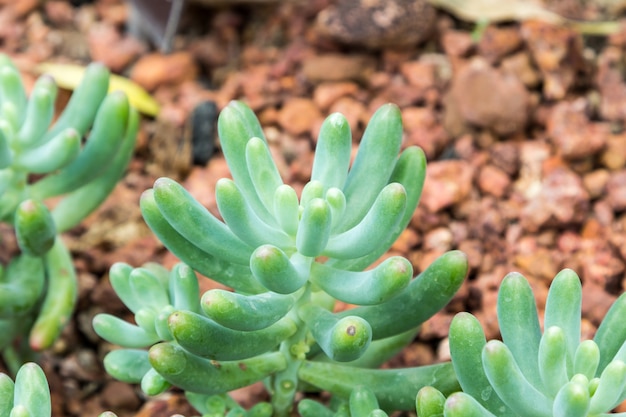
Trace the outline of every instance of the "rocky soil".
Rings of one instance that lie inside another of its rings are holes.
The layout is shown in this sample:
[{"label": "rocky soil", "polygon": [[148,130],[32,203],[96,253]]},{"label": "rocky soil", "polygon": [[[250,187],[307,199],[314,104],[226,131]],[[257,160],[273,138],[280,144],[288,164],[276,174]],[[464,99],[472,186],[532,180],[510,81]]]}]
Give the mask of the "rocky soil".
[{"label": "rocky soil", "polygon": [[[406,145],[421,145],[430,160],[422,199],[410,225],[389,253],[407,256],[419,272],[445,251],[459,248],[468,254],[471,269],[467,282],[448,307],[424,325],[418,338],[390,366],[420,365],[448,359],[447,328],[456,311],[471,311],[482,321],[489,339],[498,337],[495,304],[499,282],[509,271],[521,271],[532,284],[541,311],[552,277],[563,268],[575,269],[583,281],[583,332],[590,338],[610,305],[626,286],[626,27],[608,36],[584,36],[573,28],[530,20],[476,26],[419,0],[378,2],[315,0],[272,3],[224,8],[190,5],[169,55],[161,54],[147,41],[132,37],[126,24],[130,6],[123,0],[72,1],[0,0],[0,51],[12,56],[30,86],[35,81],[34,65],[44,61],[82,63],[100,61],[146,88],[163,106],[158,118],[144,117],[135,156],[125,178],[102,208],[66,236],[80,274],[80,306],[60,341],[40,358],[51,383],[55,416],[93,416],[109,408],[122,416],[168,416],[176,412],[192,415],[177,391],[155,399],[144,399],[137,388],[112,380],[102,370],[102,358],[111,348],[91,330],[91,318],[100,311],[129,316],[109,285],[107,271],[113,262],[124,261],[136,266],[155,260],[170,266],[176,262],[144,225],[138,207],[139,195],[161,175],[178,179],[203,203],[215,211],[213,183],[229,173],[218,149],[207,163],[192,164],[194,136],[193,114],[201,103],[214,102],[219,110],[231,99],[244,99],[259,116],[285,181],[301,187],[308,179],[317,133],[323,117],[338,110],[349,119],[356,145],[371,114],[383,103],[394,102],[402,108]],[[574,0],[555,0],[546,7],[579,20],[597,18],[597,9]],[[2,229],[2,252],[9,253],[14,244],[10,230]],[[241,400],[249,403],[263,397],[261,389],[241,391]]]}]

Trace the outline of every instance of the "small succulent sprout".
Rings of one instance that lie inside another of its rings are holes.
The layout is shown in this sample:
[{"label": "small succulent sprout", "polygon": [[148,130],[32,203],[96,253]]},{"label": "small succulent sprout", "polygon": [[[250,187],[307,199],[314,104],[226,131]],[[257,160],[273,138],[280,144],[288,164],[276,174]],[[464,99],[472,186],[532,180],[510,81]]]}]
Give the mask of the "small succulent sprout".
[{"label": "small succulent sprout", "polygon": [[[391,373],[368,368],[379,366],[412,340],[419,326],[447,303],[460,286],[467,273],[467,258],[458,251],[447,253],[414,280],[411,262],[397,256],[378,262],[408,224],[418,203],[425,174],[425,157],[421,149],[412,146],[401,151],[402,133],[400,110],[394,105],[383,105],[373,116],[351,166],[352,140],[347,118],[339,114],[330,115],[321,127],[311,177],[299,195],[292,186],[284,184],[258,120],[245,104],[232,101],[221,113],[218,122],[221,148],[233,178],[218,179],[215,190],[218,216],[207,209],[176,181],[161,177],[141,197],[140,205],[144,220],[165,246],[184,263],[165,274],[121,264],[114,265],[109,275],[114,289],[135,316],[135,324],[124,323],[109,316],[95,316],[94,326],[99,335],[126,348],[111,353],[105,360],[122,378],[140,381],[152,394],[168,384],[187,390],[200,412],[209,413],[204,397],[217,395],[224,399],[229,391],[263,379],[272,396],[271,407],[273,416],[287,416],[292,410],[297,391],[303,387],[326,390],[347,402],[353,387],[363,382],[368,401],[355,400],[355,415],[384,416],[386,410],[411,409],[418,389],[428,380],[447,394],[458,388],[451,364],[438,364],[428,369],[416,368],[402,373],[393,384]],[[147,368],[145,358],[138,360],[142,367],[131,378],[123,374],[124,359],[142,344],[149,349]],[[212,289],[199,296],[197,283],[193,284],[194,270],[233,290]],[[254,416],[253,411],[218,403],[219,413]],[[357,305],[347,312],[333,312],[337,301]]]},{"label": "small succulent sprout", "polygon": [[503,341],[495,340],[487,341],[476,318],[468,313],[460,313],[453,319],[450,329],[450,346],[452,361],[463,392],[452,395],[446,401],[431,388],[422,389],[417,397],[417,410],[426,417],[444,414],[451,416],[506,416],[510,415],[557,416],[591,416],[606,415],[626,398],[626,366],[624,354],[626,350],[626,332],[622,323],[616,319],[626,313],[626,296],[622,295],[614,302],[593,339],[580,342],[580,328],[582,289],[578,276],[572,270],[563,270],[553,279],[546,303],[543,335],[541,331],[532,290],[524,277],[514,272],[504,278],[498,296],[498,317]]}]

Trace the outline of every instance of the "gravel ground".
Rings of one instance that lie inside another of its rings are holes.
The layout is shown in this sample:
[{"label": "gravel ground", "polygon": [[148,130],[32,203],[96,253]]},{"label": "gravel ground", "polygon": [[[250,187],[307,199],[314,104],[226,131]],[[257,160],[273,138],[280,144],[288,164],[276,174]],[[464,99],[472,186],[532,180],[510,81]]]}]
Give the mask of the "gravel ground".
[{"label": "gravel ground", "polygon": [[[324,116],[339,110],[349,119],[356,145],[370,116],[382,103],[393,102],[402,108],[406,145],[421,145],[429,160],[425,191],[409,227],[389,252],[406,256],[419,272],[445,251],[457,248],[467,252],[471,268],[468,280],[447,308],[424,325],[418,338],[389,366],[410,366],[448,360],[447,328],[456,311],[472,311],[484,325],[488,338],[498,338],[495,307],[498,284],[509,271],[519,271],[531,281],[541,311],[552,277],[563,268],[575,269],[583,281],[583,332],[590,338],[613,300],[624,290],[626,263],[626,55],[626,28],[608,36],[583,36],[572,28],[535,21],[511,21],[477,28],[419,0],[378,2],[310,0],[220,8],[191,4],[169,55],[162,54],[149,43],[131,36],[126,24],[130,6],[122,0],[74,1],[0,0],[0,51],[12,56],[30,86],[35,81],[34,66],[43,61],[81,63],[100,61],[146,88],[163,106],[158,118],[144,117],[136,151],[127,175],[103,207],[65,237],[76,258],[81,287],[78,311],[59,342],[41,358],[52,388],[55,416],[93,416],[107,408],[121,415],[168,416],[175,412],[191,414],[178,392],[146,401],[135,387],[111,380],[102,370],[102,356],[112,348],[93,333],[90,319],[99,312],[129,315],[111,290],[106,273],[113,262],[124,261],[137,266],[152,260],[171,266],[176,262],[144,226],[138,207],[139,195],[161,175],[176,178],[210,209],[215,210],[213,183],[229,173],[218,149],[207,163],[192,163],[195,112],[222,108],[230,99],[244,99],[259,116],[284,179],[298,190],[308,179],[317,133]],[[598,9],[574,0],[559,0],[546,6],[571,18],[596,19]],[[264,395],[256,386],[240,393],[242,402],[252,403]],[[15,249],[11,232],[4,227],[2,247],[5,255]]]}]

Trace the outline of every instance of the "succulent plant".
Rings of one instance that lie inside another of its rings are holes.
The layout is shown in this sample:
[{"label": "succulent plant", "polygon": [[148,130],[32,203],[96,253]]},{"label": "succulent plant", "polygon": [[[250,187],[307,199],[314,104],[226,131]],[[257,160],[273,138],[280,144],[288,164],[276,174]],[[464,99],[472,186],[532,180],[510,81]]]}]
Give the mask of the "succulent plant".
[{"label": "succulent plant", "polygon": [[497,314],[503,341],[495,340],[487,341],[478,320],[470,313],[459,313],[451,323],[449,337],[452,362],[463,392],[454,393],[447,398],[435,388],[427,387],[420,390],[416,401],[419,417],[440,416],[455,417],[490,416],[559,416],[568,417],[609,415],[612,409],[626,399],[626,326],[623,321],[626,314],[626,294],[622,294],[612,305],[592,340],[581,341],[581,313],[582,287],[578,276],[573,271],[565,269],[555,277],[550,287],[545,309],[544,330],[542,334],[532,290],[526,279],[518,273],[511,273],[505,277],[498,294]]},{"label": "succulent plant", "polygon": [[102,64],[90,64],[82,82],[57,120],[53,123],[57,88],[53,78],[44,74],[35,83],[28,98],[17,68],[6,55],[0,55],[0,221],[13,225],[20,251],[6,266],[0,266],[0,350],[9,366],[16,372],[29,349],[43,350],[53,343],[73,311],[77,294],[76,276],[69,251],[60,238],[60,234],[76,225],[103,202],[124,172],[133,151],[139,116],[129,105],[125,95],[117,91],[107,95],[109,72]]},{"label": "succulent plant", "polygon": [[[352,138],[347,120],[340,114],[332,114],[322,123],[310,179],[299,196],[293,187],[283,183],[259,123],[251,110],[241,102],[231,102],[220,114],[218,126],[222,150],[233,178],[216,182],[216,201],[223,222],[192,197],[179,183],[163,177],[142,195],[140,204],[144,219],[163,244],[183,262],[170,271],[154,263],[135,268],[118,262],[109,271],[113,289],[134,315],[133,325],[109,314],[94,317],[94,330],[107,341],[123,346],[105,356],[105,368],[115,379],[140,384],[144,392],[153,396],[173,385],[185,390],[190,403],[203,415],[286,416],[293,408],[297,391],[329,391],[339,404],[363,411],[412,409],[418,388],[431,384],[447,394],[459,388],[451,363],[402,369],[375,369],[413,340],[421,324],[444,306],[457,291],[467,272],[466,256],[457,250],[446,253],[414,279],[411,262],[399,256],[389,257],[371,267],[387,250],[409,223],[420,196],[425,173],[425,156],[417,146],[401,150],[402,130],[400,111],[395,105],[384,105],[373,115],[351,165]],[[227,392],[263,380],[272,400],[247,411],[233,403]],[[212,289],[200,295],[195,271],[234,290]],[[355,305],[349,310],[334,312],[336,300]],[[308,400],[301,407],[307,415]]]}]

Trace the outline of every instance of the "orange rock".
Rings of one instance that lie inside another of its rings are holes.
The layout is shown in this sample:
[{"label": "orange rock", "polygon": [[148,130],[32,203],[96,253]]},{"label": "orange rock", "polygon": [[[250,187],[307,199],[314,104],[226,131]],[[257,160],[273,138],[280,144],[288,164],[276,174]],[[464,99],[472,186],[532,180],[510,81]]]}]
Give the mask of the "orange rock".
[{"label": "orange rock", "polygon": [[165,55],[158,53],[154,53],[145,55],[139,59],[132,69],[130,78],[148,90],[152,91],[162,84],[179,84],[185,81],[194,79],[197,75],[198,71],[198,67],[192,56],[189,52],[177,52],[170,55]]},{"label": "orange rock", "polygon": [[295,136],[301,135],[311,131],[313,127],[322,117],[321,113],[312,100],[304,98],[293,98],[286,101],[283,106],[278,115],[278,121],[280,126],[288,133]]}]

